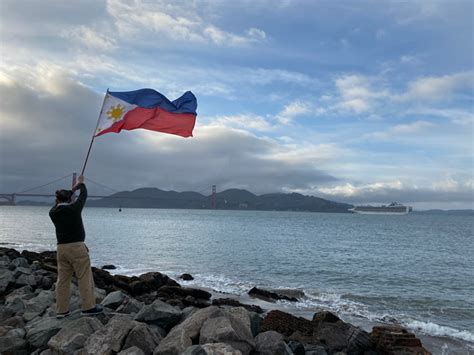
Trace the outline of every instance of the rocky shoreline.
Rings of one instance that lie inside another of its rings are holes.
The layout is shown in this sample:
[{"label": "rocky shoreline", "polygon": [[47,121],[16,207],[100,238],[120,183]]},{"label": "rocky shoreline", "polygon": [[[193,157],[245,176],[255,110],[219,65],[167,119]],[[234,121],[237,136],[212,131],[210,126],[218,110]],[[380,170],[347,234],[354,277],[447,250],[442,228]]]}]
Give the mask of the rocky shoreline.
[{"label": "rocky shoreline", "polygon": [[[97,299],[104,305],[105,313],[92,317],[81,316],[79,295],[77,286],[72,286],[71,315],[63,319],[55,319],[54,289],[57,275],[55,251],[38,253],[4,248],[0,248],[0,354],[157,354],[161,355],[184,354],[192,355],[211,354],[310,354],[314,355],[335,354],[430,354],[415,335],[400,326],[377,326],[369,333],[338,318],[335,314],[325,311],[316,312],[310,320],[277,310],[268,311],[257,305],[244,304],[235,299],[213,295],[205,290],[181,286],[178,282],[159,272],[153,272],[131,277],[111,274],[103,269],[93,268]],[[251,298],[273,302],[281,299],[291,302],[298,301],[299,294],[290,294],[277,290],[266,290],[255,287],[248,291]],[[189,280],[192,275],[183,275],[183,280]]]}]

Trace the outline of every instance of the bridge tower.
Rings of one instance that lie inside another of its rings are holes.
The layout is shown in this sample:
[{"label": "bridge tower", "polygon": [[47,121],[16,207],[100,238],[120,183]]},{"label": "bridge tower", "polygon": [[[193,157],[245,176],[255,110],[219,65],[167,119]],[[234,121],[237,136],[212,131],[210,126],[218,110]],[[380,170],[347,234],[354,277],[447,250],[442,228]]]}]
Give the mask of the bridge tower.
[{"label": "bridge tower", "polygon": [[212,209],[216,209],[217,208],[216,191],[216,185],[212,185],[212,190],[211,203],[211,207]]},{"label": "bridge tower", "polygon": [[14,192],[11,196],[11,205],[14,206],[16,205],[16,195]]}]

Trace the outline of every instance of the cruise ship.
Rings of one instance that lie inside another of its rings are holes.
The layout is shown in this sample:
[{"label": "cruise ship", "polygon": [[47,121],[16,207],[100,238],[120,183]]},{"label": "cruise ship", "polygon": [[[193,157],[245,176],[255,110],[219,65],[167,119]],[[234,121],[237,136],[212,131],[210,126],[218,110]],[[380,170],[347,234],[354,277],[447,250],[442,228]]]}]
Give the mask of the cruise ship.
[{"label": "cruise ship", "polygon": [[350,211],[359,214],[375,214],[394,215],[398,215],[407,214],[412,211],[412,207],[403,205],[395,202],[388,205],[376,206],[369,206],[371,205],[363,206],[356,206],[348,211]]}]

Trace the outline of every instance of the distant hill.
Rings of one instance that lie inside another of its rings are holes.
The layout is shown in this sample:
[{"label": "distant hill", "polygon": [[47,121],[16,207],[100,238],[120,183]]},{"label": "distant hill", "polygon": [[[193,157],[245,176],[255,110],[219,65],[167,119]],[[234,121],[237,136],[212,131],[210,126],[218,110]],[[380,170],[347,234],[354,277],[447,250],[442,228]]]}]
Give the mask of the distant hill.
[{"label": "distant hill", "polygon": [[[307,196],[296,193],[285,194],[281,193],[266,194],[258,196],[246,190],[236,189],[229,189],[216,194],[216,205],[217,209],[237,210],[265,210],[288,211],[334,212],[346,212],[352,205],[330,201],[312,196]],[[212,206],[211,196],[206,196],[195,192],[185,191],[187,192],[166,191],[155,188],[141,188],[133,191],[127,191],[116,193],[108,197],[97,200],[89,200],[87,205],[92,207],[157,208],[198,209],[210,209]]]}]

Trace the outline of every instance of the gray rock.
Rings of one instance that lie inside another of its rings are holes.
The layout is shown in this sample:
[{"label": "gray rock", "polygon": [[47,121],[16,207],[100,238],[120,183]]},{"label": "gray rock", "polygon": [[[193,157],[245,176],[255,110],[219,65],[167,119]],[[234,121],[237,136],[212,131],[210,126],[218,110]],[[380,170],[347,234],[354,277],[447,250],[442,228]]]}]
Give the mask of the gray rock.
[{"label": "gray rock", "polygon": [[209,344],[201,345],[201,347],[205,352],[205,354],[210,355],[242,355],[242,352],[233,348],[231,345],[223,343],[213,343]]},{"label": "gray rock", "polygon": [[162,338],[160,334],[156,330],[149,328],[145,323],[139,323],[131,330],[126,339],[123,349],[129,349],[127,348],[137,347],[141,349],[146,355],[152,354],[154,350],[160,342]]},{"label": "gray rock", "polygon": [[12,329],[13,329],[12,327],[8,326],[0,326],[0,337],[4,336]]},{"label": "gray rock", "polygon": [[35,298],[29,299],[23,302],[25,307],[24,314],[23,312],[23,317],[27,322],[31,320],[37,316],[42,314],[45,310],[53,304],[55,296],[53,291],[46,291],[42,290]]},{"label": "gray rock", "polygon": [[155,349],[154,354],[159,355],[176,355],[180,354],[193,344],[193,339],[198,339],[200,331],[203,324],[207,319],[225,315],[225,312],[218,307],[214,306],[211,306],[197,311],[172,329],[164,339],[160,342],[159,346]]},{"label": "gray rock", "polygon": [[188,306],[182,310],[182,318],[183,320],[186,319],[196,312],[199,309],[197,308],[192,306]]},{"label": "gray rock", "polygon": [[7,269],[0,269],[0,294],[2,294],[6,292],[8,288],[12,286],[15,282],[15,278],[13,272]]},{"label": "gray rock", "polygon": [[17,315],[21,315],[23,314],[25,309],[25,305],[23,301],[20,297],[12,299],[10,302],[9,302],[5,304],[5,310],[10,311],[14,314]]},{"label": "gray rock", "polygon": [[303,344],[297,341],[290,341],[288,344],[288,345],[293,353],[295,355],[305,355],[306,352]]},{"label": "gray rock", "polygon": [[25,274],[21,274],[16,280],[16,285],[23,286],[27,285],[32,287],[36,287],[36,280],[35,276],[31,274],[29,275]]},{"label": "gray rock", "polygon": [[317,345],[310,345],[306,347],[306,355],[327,355],[327,353],[324,347],[325,346]]},{"label": "gray rock", "polygon": [[139,348],[135,346],[134,346],[121,351],[121,352],[118,353],[118,355],[145,355],[145,353]]},{"label": "gray rock", "polygon": [[199,345],[193,345],[189,347],[183,352],[182,351],[182,355],[205,355],[207,354],[205,350]]},{"label": "gray rock", "polygon": [[350,352],[359,352],[364,351],[368,349],[371,349],[374,345],[370,334],[359,328],[351,325],[351,332],[349,336],[347,350]]},{"label": "gray rock", "polygon": [[244,323],[249,330],[250,332],[251,328],[251,322],[250,318],[249,313],[245,308],[241,307],[231,307],[233,308],[229,308],[225,309],[226,313],[227,313],[234,317],[238,319]]},{"label": "gray rock", "polygon": [[23,318],[20,316],[14,316],[10,317],[1,322],[0,326],[10,326],[14,328],[24,328],[25,324]]},{"label": "gray rock", "polygon": [[124,292],[120,291],[115,291],[110,293],[102,300],[101,304],[105,307],[107,307],[115,310],[116,309],[120,306],[127,296]]},{"label": "gray rock", "polygon": [[361,329],[342,321],[337,321],[335,322],[328,322],[320,323],[312,336],[316,335],[318,340],[325,345],[330,352],[337,352],[346,349],[352,351],[363,351],[371,347],[371,340],[369,334]]},{"label": "gray rock", "polygon": [[10,265],[12,265],[16,267],[22,267],[29,268],[29,265],[28,260],[22,257],[18,257],[20,258],[16,258],[11,261]]},{"label": "gray rock", "polygon": [[26,330],[23,328],[14,328],[10,330],[9,330],[7,334],[7,336],[9,336],[19,338],[24,338],[26,334]]},{"label": "gray rock", "polygon": [[164,338],[167,334],[166,330],[165,330],[161,327],[157,326],[153,324],[147,324],[149,328],[150,329],[151,329],[161,337],[159,338]]},{"label": "gray rock", "polygon": [[174,307],[158,299],[151,304],[144,306],[137,314],[135,317],[135,320],[143,322],[151,323],[162,327],[166,329],[170,329],[180,321],[182,313],[180,309]]},{"label": "gray rock", "polygon": [[109,323],[92,334],[87,340],[85,344],[84,349],[87,354],[95,354],[110,355],[120,351],[128,334],[137,324],[129,317],[125,315],[116,315],[111,319]]},{"label": "gray rock", "polygon": [[211,343],[213,344],[198,345],[194,345],[186,349],[181,355],[242,355],[242,351],[236,350],[231,346],[227,344],[223,343]]},{"label": "gray rock", "polygon": [[252,334],[251,334],[249,325],[244,324],[241,320],[228,315],[209,319],[204,322],[200,332],[199,344],[216,343],[222,342],[230,345],[234,348],[241,351],[244,355],[248,355],[255,347],[255,343]]},{"label": "gray rock", "polygon": [[61,330],[48,341],[49,348],[56,354],[70,354],[77,350],[83,348],[88,337],[98,330],[102,328],[101,322],[95,318],[91,317],[83,317],[67,323]]},{"label": "gray rock", "polygon": [[35,348],[45,347],[50,338],[57,334],[61,329],[64,326],[68,323],[80,317],[80,311],[75,312],[71,313],[71,315],[65,318],[61,319],[57,319],[54,317],[49,317],[37,318],[28,323],[25,328],[27,333],[26,336],[26,340]]},{"label": "gray rock", "polygon": [[30,299],[35,297],[36,296],[33,291],[33,289],[29,286],[24,286],[20,288],[18,288],[9,293],[5,298],[5,303],[7,304],[11,302],[16,298],[25,299]]},{"label": "gray rock", "polygon": [[285,342],[283,336],[279,333],[275,331],[268,331],[258,334],[255,339],[256,349],[260,355],[289,355],[294,354]]},{"label": "gray rock", "polygon": [[28,267],[15,267],[17,268],[13,271],[14,273],[14,277],[17,278],[22,275],[30,275],[32,274],[32,270]]},{"label": "gray rock", "polygon": [[116,310],[116,311],[120,313],[131,314],[137,314],[141,309],[144,305],[144,303],[140,302],[135,299],[131,297],[127,297],[123,302]]},{"label": "gray rock", "polygon": [[29,354],[28,348],[27,347],[27,343],[24,339],[12,336],[2,336],[4,337],[0,337],[0,354],[19,354],[17,355],[24,354]]},{"label": "gray rock", "polygon": [[6,324],[4,323],[13,317],[14,317],[14,313],[12,310],[8,309],[7,309],[3,306],[4,307],[0,307],[0,319],[1,325],[9,325],[11,324]]},{"label": "gray rock", "polygon": [[101,303],[105,298],[107,295],[106,291],[102,289],[98,288],[96,288],[95,287],[94,292],[96,299],[96,301],[97,303]]},{"label": "gray rock", "polygon": [[53,287],[54,283],[54,281],[52,277],[39,275],[35,275],[37,287],[38,288],[45,290],[49,290]]},{"label": "gray rock", "polygon": [[260,333],[261,324],[263,320],[261,316],[258,313],[254,312],[249,312],[250,321],[251,325],[251,330],[252,334],[254,337]]},{"label": "gray rock", "polygon": [[0,256],[0,267],[3,266],[8,266],[10,263],[10,259],[7,255],[4,255]]}]

